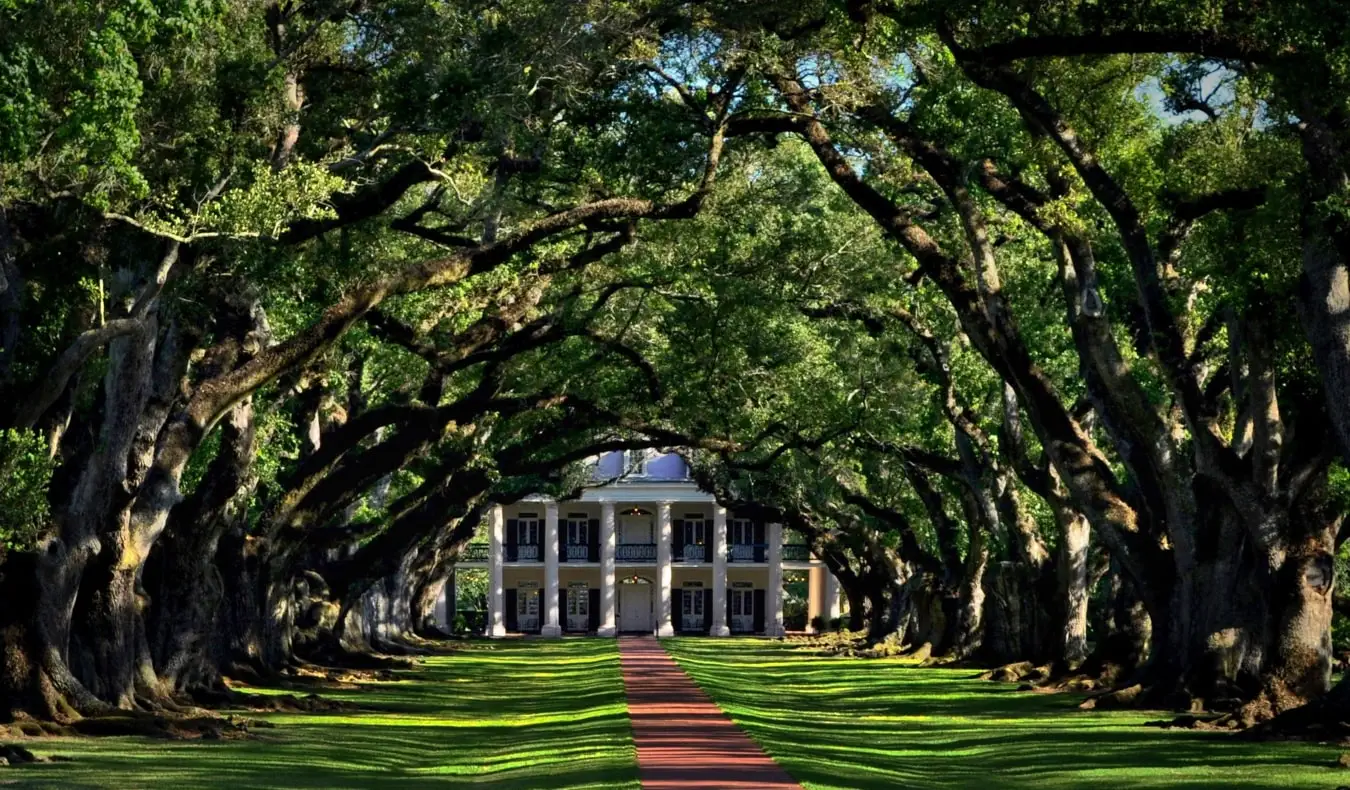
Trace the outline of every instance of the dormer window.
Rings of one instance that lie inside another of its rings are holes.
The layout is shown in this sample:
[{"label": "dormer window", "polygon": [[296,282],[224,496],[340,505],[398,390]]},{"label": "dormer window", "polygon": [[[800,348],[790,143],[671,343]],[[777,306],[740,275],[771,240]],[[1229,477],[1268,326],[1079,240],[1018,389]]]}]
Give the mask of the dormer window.
[{"label": "dormer window", "polygon": [[647,476],[647,469],[650,451],[646,449],[639,449],[637,450],[629,450],[624,452],[624,469],[626,474],[631,477],[643,477]]}]

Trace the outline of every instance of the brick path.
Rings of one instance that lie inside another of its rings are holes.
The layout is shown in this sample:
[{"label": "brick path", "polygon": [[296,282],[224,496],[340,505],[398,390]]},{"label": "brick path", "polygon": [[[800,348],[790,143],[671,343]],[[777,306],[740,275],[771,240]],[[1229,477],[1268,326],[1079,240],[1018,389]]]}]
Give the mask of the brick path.
[{"label": "brick path", "polygon": [[800,786],[699,689],[689,676],[680,669],[653,637],[622,637],[619,642],[622,671],[637,750],[642,788],[651,790],[802,790]]}]

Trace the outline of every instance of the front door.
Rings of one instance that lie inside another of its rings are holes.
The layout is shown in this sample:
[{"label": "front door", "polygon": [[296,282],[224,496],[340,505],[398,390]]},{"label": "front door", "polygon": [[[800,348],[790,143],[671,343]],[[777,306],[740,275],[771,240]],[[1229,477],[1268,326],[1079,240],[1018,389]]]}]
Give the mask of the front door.
[{"label": "front door", "polygon": [[754,593],[753,589],[738,588],[727,591],[730,596],[731,620],[730,629],[735,632],[748,633],[754,630]]},{"label": "front door", "polygon": [[589,626],[589,589],[585,587],[569,587],[567,591],[566,626],[568,631],[586,631]]},{"label": "front door", "polygon": [[652,585],[633,583],[620,585],[619,610],[619,630],[629,632],[652,632]]},{"label": "front door", "polygon": [[681,629],[688,631],[703,631],[705,613],[704,608],[705,597],[703,588],[681,589]]},{"label": "front door", "polygon": [[533,632],[540,630],[540,591],[536,589],[520,589],[517,593],[517,626],[521,632]]}]

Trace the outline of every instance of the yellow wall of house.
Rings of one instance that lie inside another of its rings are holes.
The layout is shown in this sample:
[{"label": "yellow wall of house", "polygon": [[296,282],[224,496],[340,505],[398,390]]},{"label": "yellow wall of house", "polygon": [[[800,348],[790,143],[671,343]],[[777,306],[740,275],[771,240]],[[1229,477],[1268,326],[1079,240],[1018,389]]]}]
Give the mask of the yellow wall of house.
[{"label": "yellow wall of house", "polygon": [[559,581],[560,587],[567,588],[571,582],[585,582],[589,588],[601,589],[602,583],[600,567],[568,567],[564,565],[559,567]]},{"label": "yellow wall of house", "polygon": [[727,572],[728,587],[730,588],[732,582],[752,582],[755,589],[767,589],[769,576],[767,567],[747,568],[730,565]]},{"label": "yellow wall of house", "polygon": [[542,564],[537,567],[503,567],[503,589],[514,589],[520,587],[520,582],[536,581],[542,590],[544,584],[544,569]]}]

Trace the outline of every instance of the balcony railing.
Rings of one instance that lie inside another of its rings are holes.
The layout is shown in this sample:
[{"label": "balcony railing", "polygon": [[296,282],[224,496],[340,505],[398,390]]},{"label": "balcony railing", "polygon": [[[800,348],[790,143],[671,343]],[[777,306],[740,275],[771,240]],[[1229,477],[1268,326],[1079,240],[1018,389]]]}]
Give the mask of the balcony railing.
[{"label": "balcony railing", "polygon": [[728,547],[728,561],[735,563],[763,563],[767,561],[767,546],[763,544],[734,544]]},{"label": "balcony railing", "polygon": [[683,546],[675,546],[673,560],[677,562],[705,562],[708,558],[708,551],[706,545],[696,544],[687,544]]},{"label": "balcony railing", "polygon": [[509,545],[505,547],[505,561],[510,562],[537,562],[541,560],[540,547],[536,545],[519,545],[511,546]]},{"label": "balcony railing", "polygon": [[626,543],[617,545],[615,556],[617,562],[655,562],[657,558],[657,544],[634,544]]},{"label": "balcony railing", "polygon": [[[657,544],[619,544],[616,548],[616,560],[620,562],[657,562]],[[734,563],[767,563],[767,546],[763,544],[733,544],[728,547],[728,561]],[[709,562],[710,551],[707,545],[691,544],[674,547],[673,562]],[[542,558],[540,547],[533,545],[504,546],[504,562],[539,562]],[[470,544],[462,549],[457,561],[467,563],[488,562],[490,549],[489,544]],[[586,545],[568,545],[561,547],[560,561],[578,563],[591,561],[590,547]],[[785,544],[782,551],[783,561],[806,562],[811,560],[810,546],[806,544]]]}]

